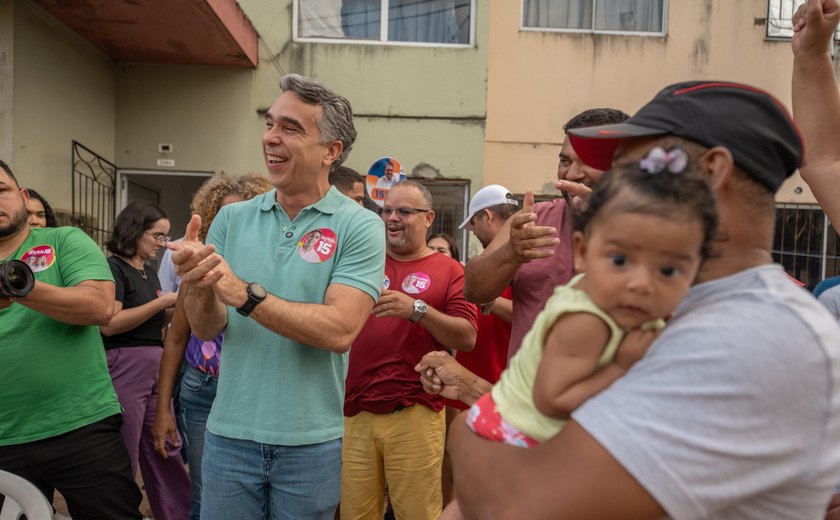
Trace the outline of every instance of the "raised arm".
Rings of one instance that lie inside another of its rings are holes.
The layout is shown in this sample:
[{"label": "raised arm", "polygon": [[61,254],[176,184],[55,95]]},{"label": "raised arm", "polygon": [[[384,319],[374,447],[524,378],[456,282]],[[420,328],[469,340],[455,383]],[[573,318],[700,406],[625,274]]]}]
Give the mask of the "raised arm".
[{"label": "raised arm", "polygon": [[494,239],[481,254],[469,260],[465,268],[465,284],[464,293],[468,301],[476,303],[485,303],[497,298],[510,283],[520,265],[535,259],[548,257],[554,255],[554,247],[559,243],[558,230],[552,227],[534,225],[537,215],[533,212],[534,202],[533,193],[526,192],[522,211],[511,217],[502,227]]},{"label": "raised arm", "polygon": [[167,247],[173,251],[172,258],[176,273],[181,277],[182,287],[179,292],[185,292],[184,306],[187,319],[194,334],[200,338],[209,340],[216,337],[223,329],[227,323],[226,306],[215,296],[214,285],[224,276],[224,271],[215,269],[223,262],[221,256],[215,254],[215,247],[211,245],[204,245],[197,239],[202,219],[197,215],[193,215],[187,226],[184,241],[167,243]]},{"label": "raised arm", "polygon": [[804,137],[806,154],[804,163],[800,170],[801,175],[811,189],[816,199],[826,213],[836,229],[840,232],[840,149],[837,145],[837,137],[840,133],[840,99],[834,69],[829,51],[835,29],[840,19],[840,6],[836,0],[819,0],[804,3],[794,15],[794,35],[792,41],[794,60],[792,82],[793,115]]}]

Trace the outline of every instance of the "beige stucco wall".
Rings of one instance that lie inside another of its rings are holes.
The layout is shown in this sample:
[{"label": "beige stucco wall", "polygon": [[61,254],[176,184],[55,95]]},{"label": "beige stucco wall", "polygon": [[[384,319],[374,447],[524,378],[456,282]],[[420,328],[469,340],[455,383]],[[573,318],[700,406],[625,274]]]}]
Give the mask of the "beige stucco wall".
[{"label": "beige stucco wall", "polygon": [[14,94],[13,90],[14,48],[14,25],[13,21],[14,5],[13,0],[0,0],[0,159],[8,162],[12,162],[13,136],[13,102]]},{"label": "beige stucco wall", "polygon": [[[562,125],[581,110],[596,107],[614,107],[632,114],[661,88],[674,82],[698,79],[717,79],[743,82],[766,88],[789,107],[792,58],[788,42],[765,41],[765,27],[754,20],[767,17],[767,0],[669,0],[667,37],[652,37],[521,31],[521,2],[495,2],[491,3],[488,73],[488,100],[485,151],[485,183],[500,183],[519,193],[529,190],[543,191],[556,177],[557,157],[563,138]],[[780,199],[811,201],[806,185],[802,195],[794,195],[793,189],[805,184],[793,178],[780,195]]]},{"label": "beige stucco wall", "polygon": [[18,0],[14,4],[13,136],[12,165],[21,183],[36,189],[57,208],[69,208],[71,203],[71,141],[75,139],[109,159],[114,157],[115,88],[113,63],[103,54],[40,8],[34,2]]},{"label": "beige stucco wall", "polygon": [[[352,101],[359,138],[346,164],[363,172],[379,157],[388,153],[401,161],[408,172],[419,162],[431,163],[445,176],[468,178],[481,183],[486,92],[487,10],[485,2],[478,2],[477,47],[465,49],[292,42],[292,16],[291,1],[275,2],[244,0],[239,3],[261,36],[259,67],[252,71],[205,67],[182,67],[127,64],[117,74],[117,107],[116,162],[122,167],[157,169],[157,157],[175,158],[177,170],[264,172],[260,147],[264,118],[257,112],[269,108],[279,93],[278,82],[283,73],[293,72],[315,77]],[[171,143],[175,150],[170,154],[158,154],[157,143]]]}]

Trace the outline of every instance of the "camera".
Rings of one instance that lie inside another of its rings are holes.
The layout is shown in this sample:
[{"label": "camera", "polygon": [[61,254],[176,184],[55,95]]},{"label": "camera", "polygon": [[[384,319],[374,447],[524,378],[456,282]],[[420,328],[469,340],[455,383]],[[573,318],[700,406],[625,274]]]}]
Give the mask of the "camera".
[{"label": "camera", "polygon": [[18,260],[10,260],[6,261],[0,261],[0,297],[10,297],[17,298],[24,297],[30,294],[34,288],[35,280],[33,272],[27,264]]}]

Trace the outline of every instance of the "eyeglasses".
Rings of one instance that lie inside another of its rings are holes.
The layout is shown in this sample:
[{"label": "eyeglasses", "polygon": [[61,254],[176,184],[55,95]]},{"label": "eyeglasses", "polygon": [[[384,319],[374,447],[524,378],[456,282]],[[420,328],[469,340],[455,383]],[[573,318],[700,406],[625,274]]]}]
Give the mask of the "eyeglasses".
[{"label": "eyeglasses", "polygon": [[380,215],[387,218],[393,213],[396,212],[399,218],[407,218],[417,213],[422,212],[424,213],[432,211],[427,209],[413,208],[381,208],[379,211]]},{"label": "eyeglasses", "polygon": [[164,235],[163,233],[152,233],[146,232],[144,233],[152,237],[155,241],[159,243],[164,244],[168,243],[171,239],[172,238],[168,235]]}]

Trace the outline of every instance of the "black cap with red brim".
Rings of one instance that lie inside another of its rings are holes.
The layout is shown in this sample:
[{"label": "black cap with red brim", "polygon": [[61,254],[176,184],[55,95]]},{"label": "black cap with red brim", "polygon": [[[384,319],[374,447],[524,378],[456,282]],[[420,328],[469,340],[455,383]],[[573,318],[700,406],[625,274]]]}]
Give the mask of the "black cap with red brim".
[{"label": "black cap with red brim", "polygon": [[664,89],[627,121],[619,124],[569,129],[568,134],[573,148],[584,163],[600,170],[609,170],[615,152],[621,141],[632,138],[674,135],[708,148],[719,146],[727,148],[733,156],[736,166],[775,193],[785,179],[796,171],[803,159],[803,141],[794,122],[783,105],[770,94],[758,88],[736,83],[717,81],[695,81],[672,85]]}]

